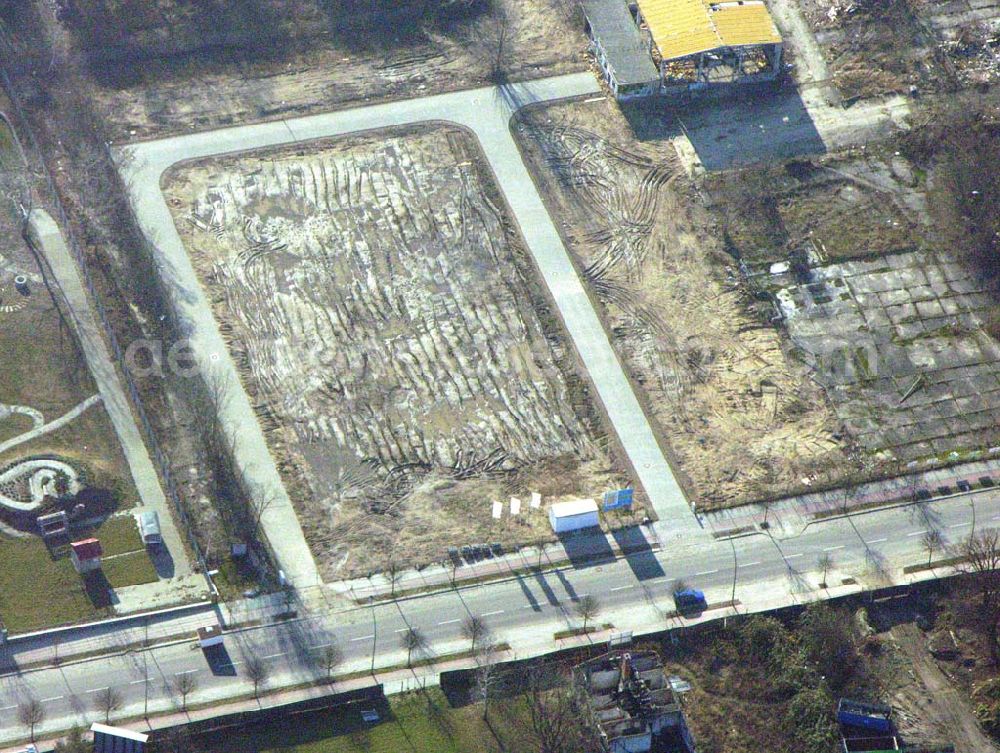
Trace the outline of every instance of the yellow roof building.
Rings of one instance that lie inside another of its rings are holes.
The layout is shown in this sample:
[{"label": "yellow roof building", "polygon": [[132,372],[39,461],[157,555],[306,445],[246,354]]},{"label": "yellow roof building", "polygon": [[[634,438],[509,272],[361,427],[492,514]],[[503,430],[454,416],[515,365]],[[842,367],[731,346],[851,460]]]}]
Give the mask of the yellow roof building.
[{"label": "yellow roof building", "polygon": [[654,43],[664,59],[679,58],[717,48],[781,43],[781,38],[765,4],[760,0],[737,0],[718,2],[707,0],[637,0],[641,14],[648,27]]}]

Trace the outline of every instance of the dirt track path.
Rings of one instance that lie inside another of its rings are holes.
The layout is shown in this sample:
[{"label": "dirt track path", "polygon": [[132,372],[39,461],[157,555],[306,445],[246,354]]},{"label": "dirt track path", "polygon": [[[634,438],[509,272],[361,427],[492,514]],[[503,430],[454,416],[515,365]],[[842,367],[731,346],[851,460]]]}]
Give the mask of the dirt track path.
[{"label": "dirt track path", "polygon": [[[926,638],[914,624],[905,624],[894,627],[891,632],[899,648],[909,660],[915,674],[916,689],[912,686],[904,689],[900,694],[904,703],[910,707],[919,706],[920,719],[916,722],[920,731],[932,736],[935,742],[954,744],[956,753],[986,753],[1000,749],[981,729],[969,705],[937,665],[925,647]],[[906,740],[911,743],[917,740]]]}]

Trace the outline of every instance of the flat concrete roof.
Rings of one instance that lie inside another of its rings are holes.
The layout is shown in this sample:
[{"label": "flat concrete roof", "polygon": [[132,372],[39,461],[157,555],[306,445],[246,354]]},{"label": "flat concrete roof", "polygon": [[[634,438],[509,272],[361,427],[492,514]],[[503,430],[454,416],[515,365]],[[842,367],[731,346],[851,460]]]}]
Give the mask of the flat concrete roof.
[{"label": "flat concrete roof", "polygon": [[554,503],[551,507],[552,513],[557,517],[568,517],[598,512],[598,507],[596,503],[593,499],[579,499],[569,501]]},{"label": "flat concrete roof", "polygon": [[659,79],[658,71],[644,42],[642,34],[636,24],[624,0],[582,0],[582,4],[590,26],[592,36],[599,41],[604,50],[616,81],[621,86],[647,83]]}]

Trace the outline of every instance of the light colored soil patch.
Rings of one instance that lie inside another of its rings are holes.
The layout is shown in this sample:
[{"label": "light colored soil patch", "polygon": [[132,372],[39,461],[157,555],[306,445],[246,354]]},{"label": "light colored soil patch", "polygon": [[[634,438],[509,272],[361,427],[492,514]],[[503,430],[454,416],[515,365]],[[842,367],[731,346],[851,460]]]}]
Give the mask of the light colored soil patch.
[{"label": "light colored soil patch", "polygon": [[[591,428],[593,413],[565,344],[478,151],[464,132],[442,126],[355,137],[254,155],[209,161],[173,172],[166,189],[179,228],[205,284],[315,552],[328,577],[380,570],[389,557],[416,564],[443,558],[447,546],[487,541],[532,542],[551,536],[543,510],[529,511],[529,492],[592,497],[621,483]],[[525,499],[521,515],[493,520],[491,501],[506,502],[513,493]]]},{"label": "light colored soil patch", "polygon": [[548,197],[550,210],[566,226],[564,237],[596,299],[615,346],[645,398],[660,437],[665,440],[688,483],[689,492],[700,506],[717,506],[781,494],[802,477],[822,475],[844,459],[834,440],[835,421],[820,393],[801,365],[788,357],[780,334],[750,314],[745,297],[735,284],[709,217],[689,190],[675,155],[660,144],[643,144],[628,137],[628,126],[612,103],[560,104],[531,112],[532,130],[520,132],[523,146]]}]

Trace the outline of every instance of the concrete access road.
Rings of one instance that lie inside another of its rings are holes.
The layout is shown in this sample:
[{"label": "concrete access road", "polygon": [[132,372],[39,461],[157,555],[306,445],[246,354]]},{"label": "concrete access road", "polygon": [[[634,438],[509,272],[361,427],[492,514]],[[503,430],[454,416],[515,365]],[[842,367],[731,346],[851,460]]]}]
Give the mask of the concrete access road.
[{"label": "concrete access road", "polygon": [[[262,656],[273,669],[267,686],[277,688],[317,677],[311,657],[335,641],[347,654],[341,673],[397,667],[407,659],[399,641],[409,628],[419,629],[427,646],[414,658],[445,657],[469,648],[460,625],[466,614],[480,615],[517,658],[540,655],[576,642],[604,640],[609,632],[559,641],[555,633],[581,624],[574,607],[585,594],[597,597],[602,610],[592,623],[638,634],[685,626],[695,621],[798,604],[894,583],[937,577],[947,571],[929,569],[906,575],[902,569],[928,559],[921,537],[933,527],[952,545],[978,527],[999,525],[1000,493],[990,490],[960,495],[943,502],[883,509],[808,524],[793,535],[774,523],[770,533],[717,541],[697,523],[673,477],[563,245],[522,162],[509,129],[509,116],[523,104],[597,92],[592,78],[585,73],[505,89],[479,89],[287,121],[226,129],[125,147],[118,154],[140,222],[154,245],[161,272],[179,291],[178,313],[189,330],[206,378],[239,380],[158,186],[164,170],[178,161],[385,126],[444,119],[469,127],[479,138],[583,363],[660,520],[656,528],[663,549],[527,574],[514,572],[502,580],[427,593],[375,605],[324,610],[314,597],[308,618],[268,625],[279,606],[262,599],[236,606],[241,621],[265,624],[227,633],[227,661],[213,665],[187,638],[124,654],[20,671],[17,646],[7,648],[9,672],[0,683],[0,741],[22,737],[16,718],[17,703],[28,696],[40,699],[48,714],[43,729],[58,730],[97,718],[92,700],[105,687],[116,687],[125,699],[118,717],[177,707],[176,678],[189,673],[198,679],[188,703],[208,703],[248,693],[244,656]],[[299,588],[319,582],[313,561],[244,392],[227,403],[224,419],[256,481],[279,496],[263,520],[283,564]],[[683,619],[672,615],[671,587],[678,578],[706,592],[711,608],[698,617]],[[115,651],[114,634],[92,636],[96,651]],[[819,556],[833,557],[826,588],[820,587]],[[439,668],[421,665],[412,675],[433,680]],[[172,635],[169,618],[157,626],[162,636]],[[189,631],[192,617],[187,615],[177,629]],[[32,647],[36,661],[43,648]]]},{"label": "concrete access road", "polygon": [[[601,92],[592,74],[581,73],[501,87],[486,87],[287,120],[221,129],[129,145],[115,151],[140,225],[151,243],[162,275],[180,293],[175,298],[179,318],[188,329],[198,363],[208,382],[239,385],[240,380],[160,189],[163,172],[182,161],[419,122],[448,121],[472,130],[490,164],[584,368],[658,520],[654,531],[663,544],[690,539],[708,541],[668,464],[559,235],[515,144],[510,127],[511,116],[523,106]],[[848,134],[868,139],[902,123],[900,117],[883,107],[863,108],[849,117],[814,91],[803,99],[793,90],[780,90],[764,105],[748,107],[746,102],[714,103],[711,117],[696,117],[680,131],[666,129],[663,148],[675,147],[686,163],[724,166],[746,160],[746,153],[765,160],[780,143],[795,151],[824,150],[828,143],[840,145]],[[241,389],[222,407],[222,421],[254,486],[275,500],[264,513],[264,527],[285,573],[300,590],[320,583],[318,572],[249,400]],[[728,131],[724,139],[716,129],[734,127],[739,134],[752,134],[750,141],[738,142]],[[734,152],[719,153],[719,141]]]},{"label": "concrete access road", "polygon": [[156,471],[131,409],[130,403],[91,307],[79,269],[56,222],[44,209],[34,208],[29,217],[29,230],[40,248],[60,290],[66,301],[77,336],[132,475],[142,507],[158,512],[166,554],[156,562],[160,577],[177,577],[190,575],[192,571],[181,534],[176,525]]}]

